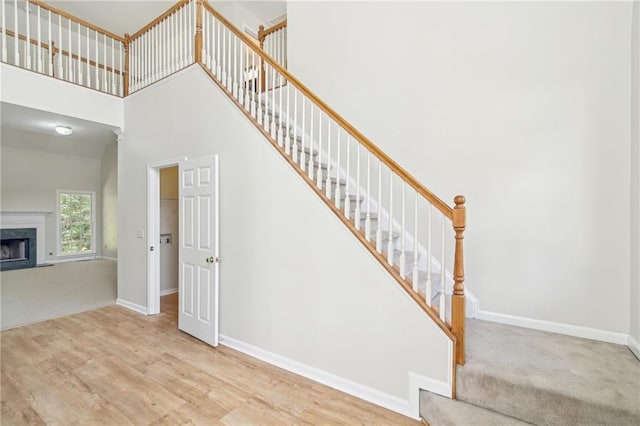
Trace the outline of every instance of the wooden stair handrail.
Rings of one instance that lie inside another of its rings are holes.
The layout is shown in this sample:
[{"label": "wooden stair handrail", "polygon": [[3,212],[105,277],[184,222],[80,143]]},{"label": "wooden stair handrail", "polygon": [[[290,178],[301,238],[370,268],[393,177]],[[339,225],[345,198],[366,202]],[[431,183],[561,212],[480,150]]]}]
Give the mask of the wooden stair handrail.
[{"label": "wooden stair handrail", "polygon": [[262,43],[266,37],[270,34],[279,30],[286,27],[287,25],[287,20],[284,21],[279,23],[272,26],[272,27],[266,29],[265,30],[263,25],[260,25],[258,33],[258,39],[260,43]]},{"label": "wooden stair handrail", "polygon": [[107,30],[75,16],[63,11],[40,0],[29,0],[29,3],[40,6],[42,8],[51,12],[62,16],[73,21],[109,37],[119,41],[123,43],[125,42],[125,38]]},{"label": "wooden stair handrail", "polygon": [[425,198],[449,219],[453,218],[453,209],[423,185],[396,162],[374,144],[353,126],[324,102],[301,82],[275,61],[260,49],[254,49],[254,45],[248,37],[208,4],[208,2],[203,2],[204,8],[211,13],[237,36],[256,52],[264,61],[268,63],[289,81],[296,86],[298,90],[308,97],[330,117],[363,145],[384,164]]},{"label": "wooden stair handrail", "polygon": [[169,8],[162,14],[130,36],[129,42],[131,42],[165,19],[187,4],[191,0],[180,0]]}]

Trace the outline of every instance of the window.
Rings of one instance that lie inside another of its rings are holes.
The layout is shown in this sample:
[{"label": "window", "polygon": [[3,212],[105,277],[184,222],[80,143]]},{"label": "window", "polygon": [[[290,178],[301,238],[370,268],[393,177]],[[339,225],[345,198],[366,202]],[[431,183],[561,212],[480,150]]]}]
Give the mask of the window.
[{"label": "window", "polygon": [[73,255],[91,254],[95,253],[95,193],[86,191],[58,191],[58,255],[64,256]]}]

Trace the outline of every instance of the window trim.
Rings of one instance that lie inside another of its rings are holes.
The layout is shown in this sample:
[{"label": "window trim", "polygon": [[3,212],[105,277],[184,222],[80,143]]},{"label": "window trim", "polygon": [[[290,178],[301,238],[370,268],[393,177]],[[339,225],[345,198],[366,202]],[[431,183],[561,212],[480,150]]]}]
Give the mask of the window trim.
[{"label": "window trim", "polygon": [[[96,252],[96,191],[78,190],[62,190],[58,189],[56,195],[56,226],[57,242],[56,246],[57,254],[56,252],[57,257],[67,258],[82,257],[90,256],[95,258]],[[91,195],[91,227],[92,231],[91,240],[92,250],[87,252],[79,252],[66,254],[62,252],[61,227],[61,217],[60,198],[62,194],[74,194]]]}]

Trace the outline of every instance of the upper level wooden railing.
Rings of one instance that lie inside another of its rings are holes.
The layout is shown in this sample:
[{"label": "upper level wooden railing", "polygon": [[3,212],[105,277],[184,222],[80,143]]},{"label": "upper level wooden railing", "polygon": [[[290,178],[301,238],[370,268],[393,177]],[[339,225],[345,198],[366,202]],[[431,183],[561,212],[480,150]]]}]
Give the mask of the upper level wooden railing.
[{"label": "upper level wooden railing", "polygon": [[14,65],[114,95],[124,96],[122,63],[125,55],[124,38],[38,0],[11,0],[2,2],[1,11],[2,62]]}]

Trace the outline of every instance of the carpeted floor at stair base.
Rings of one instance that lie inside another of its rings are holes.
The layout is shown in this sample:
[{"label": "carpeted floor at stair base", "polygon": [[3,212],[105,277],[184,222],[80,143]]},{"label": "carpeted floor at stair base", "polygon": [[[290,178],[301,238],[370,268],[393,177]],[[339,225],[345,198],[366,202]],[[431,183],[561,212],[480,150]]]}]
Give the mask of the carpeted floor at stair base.
[{"label": "carpeted floor at stair base", "polygon": [[459,400],[535,424],[548,425],[640,425],[640,363],[626,346],[618,345],[476,320],[469,320],[467,330],[467,364],[458,368],[457,395]]}]

